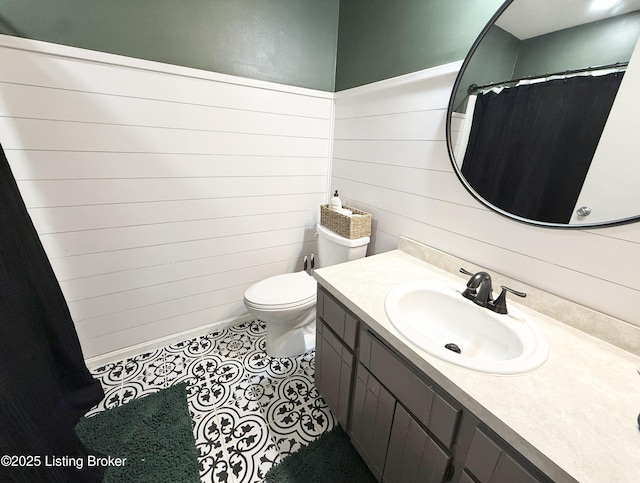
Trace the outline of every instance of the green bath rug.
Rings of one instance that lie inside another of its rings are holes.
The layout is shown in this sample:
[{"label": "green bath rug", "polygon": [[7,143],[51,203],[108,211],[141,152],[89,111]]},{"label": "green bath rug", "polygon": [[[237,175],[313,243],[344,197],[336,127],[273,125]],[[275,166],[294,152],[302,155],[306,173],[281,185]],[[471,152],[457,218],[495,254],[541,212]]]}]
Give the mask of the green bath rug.
[{"label": "green bath rug", "polygon": [[349,440],[348,436],[337,424],[333,429],[286,458],[266,473],[266,483],[376,483],[376,480]]},{"label": "green bath rug", "polygon": [[[76,427],[77,434],[87,447],[113,459],[113,464],[108,467],[103,482],[199,482],[198,456],[192,431],[192,420],[188,410],[186,395],[186,384],[179,384],[88,418],[82,418]],[[123,465],[114,458],[127,458]]]}]

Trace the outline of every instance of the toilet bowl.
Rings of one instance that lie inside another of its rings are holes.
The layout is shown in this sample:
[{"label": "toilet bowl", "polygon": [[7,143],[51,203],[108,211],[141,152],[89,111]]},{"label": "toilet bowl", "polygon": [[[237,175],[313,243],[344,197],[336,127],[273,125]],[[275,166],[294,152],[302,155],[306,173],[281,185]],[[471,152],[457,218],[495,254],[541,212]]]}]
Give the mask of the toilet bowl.
[{"label": "toilet bowl", "polygon": [[266,353],[273,357],[290,357],[301,354],[313,349],[315,345],[316,281],[304,271],[294,273],[284,274],[271,277],[256,283],[248,288],[244,296],[244,302],[246,307],[252,315],[266,323]]},{"label": "toilet bowl", "polygon": [[[244,294],[244,303],[247,309],[252,315],[266,323],[266,353],[273,357],[293,357],[315,349],[315,328],[317,285],[315,279],[305,271],[277,275],[258,282],[249,287]],[[316,228],[318,235],[318,267],[331,265],[365,256],[370,237],[365,237],[354,240],[342,237],[318,224]]]}]

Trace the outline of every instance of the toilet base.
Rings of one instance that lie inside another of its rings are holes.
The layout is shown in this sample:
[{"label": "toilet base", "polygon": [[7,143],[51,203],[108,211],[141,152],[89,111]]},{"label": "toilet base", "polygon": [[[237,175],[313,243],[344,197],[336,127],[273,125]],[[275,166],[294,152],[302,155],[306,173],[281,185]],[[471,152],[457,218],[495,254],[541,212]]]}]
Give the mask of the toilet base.
[{"label": "toilet base", "polygon": [[279,324],[276,322],[265,320],[266,326],[266,331],[265,335],[266,343],[266,352],[269,356],[277,358],[288,357],[294,357],[315,349],[316,330],[315,317],[315,306],[306,316],[304,320],[294,328]]}]

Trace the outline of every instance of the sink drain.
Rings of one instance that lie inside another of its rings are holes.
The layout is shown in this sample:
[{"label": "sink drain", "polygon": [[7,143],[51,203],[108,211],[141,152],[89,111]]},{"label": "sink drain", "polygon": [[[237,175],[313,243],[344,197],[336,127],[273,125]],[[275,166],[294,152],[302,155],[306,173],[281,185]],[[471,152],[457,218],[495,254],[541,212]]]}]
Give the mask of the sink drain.
[{"label": "sink drain", "polygon": [[461,350],[457,344],[453,343],[449,343],[444,346],[447,349],[459,354],[461,353]]}]

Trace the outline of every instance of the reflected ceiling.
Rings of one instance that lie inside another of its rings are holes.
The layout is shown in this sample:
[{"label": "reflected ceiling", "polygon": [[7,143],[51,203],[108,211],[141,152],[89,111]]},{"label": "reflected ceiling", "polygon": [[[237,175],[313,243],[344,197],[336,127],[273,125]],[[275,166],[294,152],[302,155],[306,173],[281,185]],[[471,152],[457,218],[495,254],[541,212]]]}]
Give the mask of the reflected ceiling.
[{"label": "reflected ceiling", "polygon": [[[584,10],[585,0],[530,0],[513,2],[495,24],[521,40],[572,27],[626,13],[640,9],[640,0],[592,0],[592,7],[588,10]],[[536,8],[531,8],[534,3]]]}]

